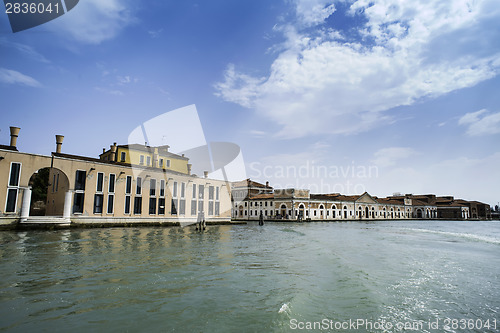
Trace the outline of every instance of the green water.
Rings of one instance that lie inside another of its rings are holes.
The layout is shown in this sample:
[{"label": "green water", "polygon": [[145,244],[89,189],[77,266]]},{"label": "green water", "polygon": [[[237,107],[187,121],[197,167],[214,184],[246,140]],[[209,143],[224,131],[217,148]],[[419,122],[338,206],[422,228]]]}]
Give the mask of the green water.
[{"label": "green water", "polygon": [[[0,331],[17,332],[59,331],[66,332],[293,332],[316,326],[314,331],[333,332],[423,332],[500,332],[500,222],[406,222],[276,224],[210,227],[202,234],[191,228],[122,228],[49,231],[0,232]],[[354,329],[344,325],[355,320],[365,321]],[[472,319],[465,328],[459,320]],[[377,323],[394,325],[390,329]],[[402,324],[411,325],[404,330]]]}]

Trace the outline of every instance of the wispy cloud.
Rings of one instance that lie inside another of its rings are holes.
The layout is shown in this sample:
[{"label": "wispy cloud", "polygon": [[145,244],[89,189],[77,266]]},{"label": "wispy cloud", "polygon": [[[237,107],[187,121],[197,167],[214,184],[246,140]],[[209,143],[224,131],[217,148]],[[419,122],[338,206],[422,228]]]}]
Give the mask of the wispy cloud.
[{"label": "wispy cloud", "polygon": [[[280,29],[287,39],[271,66],[267,77],[260,78],[237,71],[234,65],[229,65],[224,74],[224,80],[215,85],[216,95],[226,100],[255,110],[263,116],[282,126],[279,136],[292,138],[323,133],[350,134],[362,132],[388,123],[392,119],[386,111],[399,106],[410,105],[423,98],[434,98],[458,89],[469,87],[495,76],[500,68],[500,48],[496,46],[500,34],[491,31],[500,31],[500,11],[493,0],[487,0],[474,2],[437,0],[404,2],[392,0],[371,1],[359,0],[353,3],[348,14],[352,18],[361,17],[368,23],[358,26],[357,32],[362,39],[345,36],[340,32],[325,33],[325,28],[303,29],[304,23],[319,24],[329,16],[334,10],[329,1],[295,1],[298,20],[302,23],[289,23]],[[442,57],[442,52],[436,51],[434,45],[445,36],[455,49]],[[481,47],[480,52],[471,52],[470,48],[475,45]],[[450,39],[458,34],[460,38]]]},{"label": "wispy cloud", "polygon": [[129,0],[87,0],[80,1],[77,7],[58,19],[49,24],[48,28],[60,34],[66,35],[79,42],[90,44],[99,44],[104,41],[115,37],[127,26],[136,21],[129,8],[133,2]]},{"label": "wispy cloud", "polygon": [[134,78],[128,75],[124,75],[126,76],[117,76],[116,78],[119,85],[124,85],[132,83],[136,83],[140,80],[138,78]]},{"label": "wispy cloud", "polygon": [[419,154],[413,148],[405,147],[390,147],[381,149],[374,153],[374,158],[371,162],[377,166],[384,167],[396,165],[400,161],[406,159],[410,157]]},{"label": "wispy cloud", "polygon": [[21,73],[17,71],[4,68],[0,68],[0,82],[8,84],[16,84],[28,86],[33,87],[38,87],[42,85],[35,79],[27,75]]},{"label": "wispy cloud", "polygon": [[489,113],[487,109],[483,109],[478,111],[466,114],[459,119],[458,124],[461,125],[467,126],[466,134],[470,136],[479,136],[496,134],[500,133],[500,112],[494,113]]},{"label": "wispy cloud", "polygon": [[43,56],[43,55],[38,52],[32,47],[28,45],[23,44],[10,41],[4,38],[0,38],[0,45],[8,47],[15,49],[24,56],[30,59],[43,63],[50,63],[50,61]]},{"label": "wispy cloud", "polygon": [[257,130],[251,130],[250,133],[251,136],[255,138],[262,138],[266,137],[267,133],[263,131]]},{"label": "wispy cloud", "polygon": [[125,94],[121,91],[116,89],[112,89],[100,87],[95,87],[96,90],[103,93],[112,95],[117,96],[124,96]]},{"label": "wispy cloud", "polygon": [[163,28],[156,30],[149,30],[148,33],[151,37],[152,38],[157,38],[162,34],[163,30]]}]

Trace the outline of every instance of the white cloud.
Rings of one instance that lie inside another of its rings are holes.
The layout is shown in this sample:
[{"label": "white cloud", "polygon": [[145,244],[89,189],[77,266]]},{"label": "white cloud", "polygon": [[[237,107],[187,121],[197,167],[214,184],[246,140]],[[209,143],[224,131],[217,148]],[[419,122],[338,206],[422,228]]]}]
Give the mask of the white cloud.
[{"label": "white cloud", "polygon": [[500,133],[500,112],[489,114],[486,108],[478,111],[466,114],[459,119],[458,124],[468,126],[466,133],[470,136],[477,136],[497,134]]},{"label": "white cloud", "polygon": [[111,39],[118,35],[125,27],[135,21],[128,7],[132,3],[128,0],[87,0],[79,2],[75,8],[56,20],[46,26],[57,33],[68,35],[77,41],[89,44],[99,44],[104,41]]},{"label": "white cloud", "polygon": [[4,38],[0,38],[0,45],[2,45],[13,48],[20,52],[20,53],[26,57],[42,63],[50,63],[50,61],[46,59],[43,55],[38,52],[32,47],[28,45],[23,44],[9,41],[8,40]]},{"label": "white cloud", "polygon": [[149,30],[148,33],[151,37],[152,38],[158,38],[161,34],[163,31],[162,27],[161,29],[155,30]]},{"label": "white cloud", "polygon": [[100,87],[95,87],[96,90],[100,92],[112,95],[119,96],[124,96],[125,94],[121,91],[116,89],[112,89]]},{"label": "white cloud", "polygon": [[407,147],[390,147],[381,149],[374,153],[374,159],[371,161],[376,165],[381,167],[385,167],[394,165],[401,160],[403,160],[418,154],[414,149]]},{"label": "white cloud", "polygon": [[257,130],[251,130],[249,133],[252,137],[257,138],[262,138],[266,137],[267,133],[263,131]]},{"label": "white cloud", "polygon": [[332,0],[296,0],[296,14],[302,24],[306,26],[310,26],[320,24],[327,18],[335,12],[335,7]]},{"label": "white cloud", "polygon": [[229,64],[224,75],[224,82],[216,83],[215,87],[217,91],[216,95],[223,98],[224,100],[236,103],[246,107],[252,107],[253,105],[252,101],[257,97],[257,92],[258,86],[262,83],[264,79],[260,79],[236,72],[233,64]]},{"label": "white cloud", "polygon": [[38,81],[31,77],[14,70],[7,69],[3,68],[0,68],[0,82],[8,84],[18,84],[33,87],[38,87],[42,85],[38,82]]},{"label": "white cloud", "polygon": [[119,85],[123,85],[132,83],[136,83],[140,80],[137,78],[133,78],[128,75],[124,75],[126,76],[118,76],[116,77],[118,84]]},{"label": "white cloud", "polygon": [[[494,5],[494,0],[475,1],[410,1],[383,0],[375,2],[360,0],[353,3],[351,9],[352,15],[363,15],[369,22],[358,30],[365,41],[341,39],[318,32],[302,31],[300,26],[289,25],[281,28],[287,40],[271,66],[267,78],[258,78],[238,72],[233,65],[228,66],[223,82],[216,84],[217,94],[225,100],[256,110],[259,114],[281,125],[282,129],[277,135],[284,137],[298,137],[323,133],[351,134],[361,132],[386,123],[392,118],[383,112],[398,106],[410,105],[422,98],[436,97],[458,89],[469,87],[497,75],[500,64],[500,47],[496,46],[500,34],[491,31],[500,31],[500,17],[500,11]],[[311,14],[318,2],[326,5],[325,1],[297,1],[297,18],[311,17],[308,22],[317,22],[322,17]],[[434,47],[445,41],[453,48],[453,52],[442,52]],[[478,46],[473,53],[470,46]]]}]

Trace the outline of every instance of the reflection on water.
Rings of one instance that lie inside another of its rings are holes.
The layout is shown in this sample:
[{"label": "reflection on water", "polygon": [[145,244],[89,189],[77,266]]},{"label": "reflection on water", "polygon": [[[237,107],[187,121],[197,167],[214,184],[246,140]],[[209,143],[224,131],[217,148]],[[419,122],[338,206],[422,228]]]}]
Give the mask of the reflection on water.
[{"label": "reflection on water", "polygon": [[18,332],[30,330],[98,331],[228,331],[290,331],[290,320],[307,321],[363,319],[384,320],[392,322],[441,320],[447,317],[499,320],[500,294],[497,287],[500,276],[500,224],[477,222],[473,226],[450,222],[381,222],[377,223],[332,223],[247,225],[243,226],[212,226],[202,233],[190,228],[122,228],[8,232],[0,232],[0,330]]}]

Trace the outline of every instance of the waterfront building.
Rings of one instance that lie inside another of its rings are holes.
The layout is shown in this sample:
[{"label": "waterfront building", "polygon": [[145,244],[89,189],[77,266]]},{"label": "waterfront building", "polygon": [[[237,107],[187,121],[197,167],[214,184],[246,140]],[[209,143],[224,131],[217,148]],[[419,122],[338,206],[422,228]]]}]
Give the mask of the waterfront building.
[{"label": "waterfront building", "polygon": [[[417,195],[410,194],[402,195],[395,195],[383,198],[373,196],[366,192],[360,195],[344,195],[339,193],[321,194],[311,194],[309,190],[301,189],[273,189],[267,181],[265,185],[248,179],[242,182],[233,183],[231,194],[239,199],[232,202],[232,218],[238,220],[258,220],[261,214],[268,220],[290,220],[323,221],[334,220],[338,221],[351,220],[393,220],[426,219],[487,219],[491,218],[488,205],[476,201],[456,200],[452,197],[437,197],[433,194]],[[245,196],[241,191],[246,188]]]},{"label": "waterfront building", "polygon": [[[110,154],[101,154],[100,158],[95,158],[61,153],[64,136],[56,135],[56,151],[49,156],[19,152],[16,146],[19,128],[11,127],[11,142],[9,146],[0,144],[0,225],[8,225],[20,222],[29,222],[35,204],[31,202],[33,180],[41,170],[48,170],[49,175],[46,193],[45,215],[58,217],[68,223],[79,224],[99,224],[118,225],[136,223],[174,224],[192,223],[201,218],[213,223],[230,221],[231,202],[230,189],[225,181],[207,178],[208,171],[203,178],[191,174],[187,157],[171,154],[163,147],[146,147],[142,150],[134,145],[121,146],[113,145]],[[122,147],[129,157],[124,162],[114,159],[113,152],[122,152],[118,147]],[[146,151],[151,151],[152,162],[141,165],[140,160],[141,152],[146,156]],[[166,164],[167,157],[172,161],[169,169]],[[160,158],[165,158],[164,165],[159,164]]]}]

